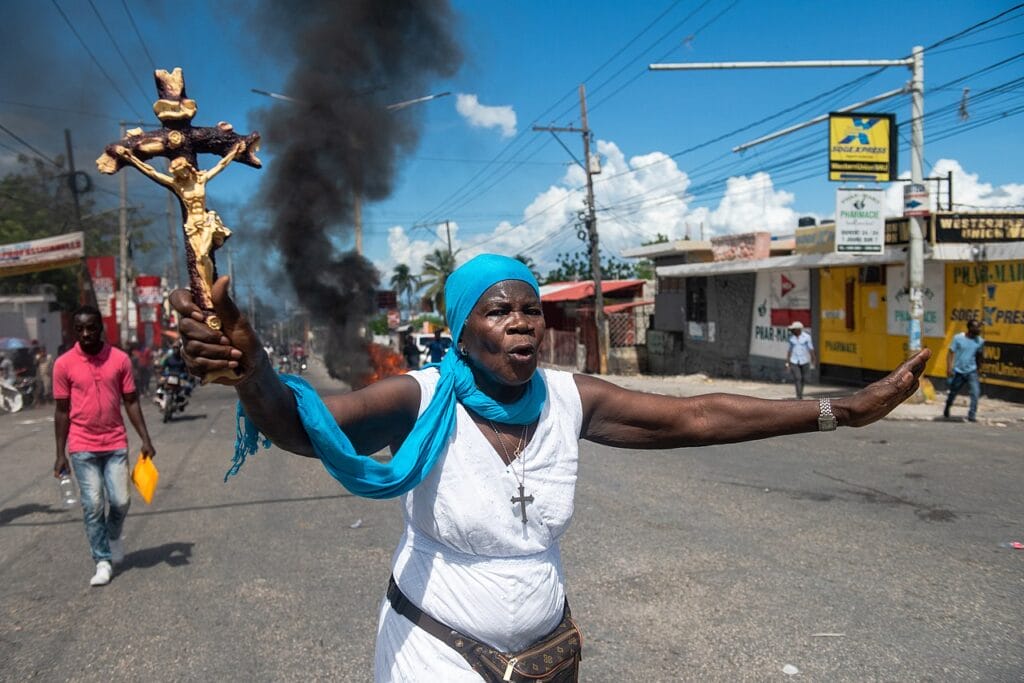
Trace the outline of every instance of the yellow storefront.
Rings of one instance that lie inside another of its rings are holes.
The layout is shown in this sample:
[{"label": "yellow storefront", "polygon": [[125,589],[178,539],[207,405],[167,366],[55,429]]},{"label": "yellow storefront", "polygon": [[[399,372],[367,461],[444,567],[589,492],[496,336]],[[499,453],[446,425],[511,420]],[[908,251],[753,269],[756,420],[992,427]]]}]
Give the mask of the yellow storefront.
[{"label": "yellow storefront", "polygon": [[[946,377],[946,352],[955,334],[964,331],[968,319],[981,319],[984,325],[986,363],[982,373],[982,383],[1024,389],[1024,259],[981,262],[927,262],[926,267],[926,299],[923,344],[934,353],[925,373],[935,377]],[[898,364],[907,354],[907,336],[904,325],[906,305],[899,299],[904,287],[905,270],[900,265],[874,268],[850,267],[823,268],[817,271],[820,296],[820,327],[819,348],[821,363],[884,372]]]}]

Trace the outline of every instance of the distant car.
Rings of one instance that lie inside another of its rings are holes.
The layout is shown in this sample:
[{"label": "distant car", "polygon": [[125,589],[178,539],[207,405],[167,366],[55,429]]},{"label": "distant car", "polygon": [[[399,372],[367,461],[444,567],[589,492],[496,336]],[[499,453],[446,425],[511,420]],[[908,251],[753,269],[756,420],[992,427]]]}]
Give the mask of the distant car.
[{"label": "distant car", "polygon": [[[421,353],[421,366],[427,363],[431,362],[429,352],[425,350],[428,346],[428,345],[434,341],[434,334],[428,335],[421,335],[417,338],[417,342],[420,348],[425,349]],[[452,338],[446,333],[442,333],[441,337],[441,341],[446,351],[452,344]]]}]

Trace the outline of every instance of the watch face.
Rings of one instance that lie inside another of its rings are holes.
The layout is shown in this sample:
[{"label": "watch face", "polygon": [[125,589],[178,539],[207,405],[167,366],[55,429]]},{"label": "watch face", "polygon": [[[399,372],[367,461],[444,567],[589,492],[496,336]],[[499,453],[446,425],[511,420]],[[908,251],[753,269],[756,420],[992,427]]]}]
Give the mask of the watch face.
[{"label": "watch face", "polygon": [[837,429],[837,422],[835,416],[823,416],[818,419],[820,431],[831,431]]}]

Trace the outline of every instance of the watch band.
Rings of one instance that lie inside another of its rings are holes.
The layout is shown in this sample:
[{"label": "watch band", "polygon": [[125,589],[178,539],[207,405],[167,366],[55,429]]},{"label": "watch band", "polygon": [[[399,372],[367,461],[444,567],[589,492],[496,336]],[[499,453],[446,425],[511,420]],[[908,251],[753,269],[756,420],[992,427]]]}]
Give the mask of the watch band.
[{"label": "watch band", "polygon": [[819,431],[834,431],[837,427],[837,420],[832,410],[830,398],[821,398],[819,401],[819,415],[818,419]]}]

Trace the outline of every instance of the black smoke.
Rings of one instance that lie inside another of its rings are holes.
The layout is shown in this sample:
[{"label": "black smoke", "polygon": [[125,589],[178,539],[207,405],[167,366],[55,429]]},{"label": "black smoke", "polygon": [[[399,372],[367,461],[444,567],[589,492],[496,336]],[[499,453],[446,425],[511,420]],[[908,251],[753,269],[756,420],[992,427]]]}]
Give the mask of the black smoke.
[{"label": "black smoke", "polygon": [[426,95],[437,80],[454,74],[461,62],[461,53],[453,37],[454,16],[447,0],[321,0],[294,3],[266,2],[256,18],[263,46],[296,60],[282,91],[296,101],[278,103],[257,115],[254,124],[262,133],[268,161],[260,198],[269,215],[269,235],[281,254],[287,275],[302,305],[329,331],[327,362],[332,374],[348,380],[365,373],[367,364],[364,342],[357,331],[374,309],[378,275],[371,263],[353,252],[343,252],[338,246],[350,244],[355,196],[368,203],[389,196],[400,159],[414,148],[419,138],[417,122],[422,115],[415,107],[389,112],[387,105]]}]

